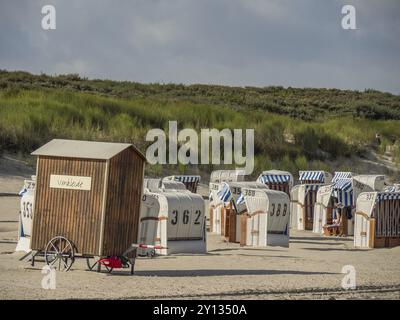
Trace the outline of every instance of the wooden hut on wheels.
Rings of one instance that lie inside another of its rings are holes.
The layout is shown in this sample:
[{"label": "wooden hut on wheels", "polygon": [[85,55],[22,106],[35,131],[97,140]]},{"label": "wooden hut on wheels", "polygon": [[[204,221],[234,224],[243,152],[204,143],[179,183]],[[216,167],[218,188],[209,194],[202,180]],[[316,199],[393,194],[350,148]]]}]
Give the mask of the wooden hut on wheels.
[{"label": "wooden hut on wheels", "polygon": [[293,185],[293,177],[291,173],[286,171],[276,170],[269,170],[267,171],[263,171],[260,175],[257,180],[258,182],[263,183],[268,186],[269,189],[274,190],[282,191],[290,195],[290,191]]},{"label": "wooden hut on wheels", "polygon": [[137,241],[138,233],[140,209],[145,163],[145,157],[131,144],[65,140],[54,139],[32,153],[37,157],[35,204],[31,241],[31,249],[41,251],[45,249],[54,237],[63,237],[69,240],[75,248],[75,252],[84,256],[103,256],[121,255],[133,243]]},{"label": "wooden hut on wheels", "polygon": [[354,235],[354,246],[364,248],[373,248],[392,247],[400,245],[400,192],[364,192],[359,195],[356,204],[355,224]]}]

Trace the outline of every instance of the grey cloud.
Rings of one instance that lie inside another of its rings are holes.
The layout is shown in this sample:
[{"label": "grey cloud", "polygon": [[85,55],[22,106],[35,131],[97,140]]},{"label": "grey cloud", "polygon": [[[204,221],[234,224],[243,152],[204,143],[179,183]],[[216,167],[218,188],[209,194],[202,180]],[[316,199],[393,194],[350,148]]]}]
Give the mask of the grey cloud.
[{"label": "grey cloud", "polygon": [[[279,85],[301,87],[332,87],[350,89],[373,88],[400,94],[400,62],[398,58],[400,50],[400,3],[396,0],[384,0],[379,2],[371,0],[333,1],[303,0],[296,1],[282,0],[141,0],[132,1],[80,0],[13,1],[3,0],[0,5],[0,68],[51,73],[78,73],[91,78],[105,78],[149,82],[207,83],[235,85]],[[356,7],[358,31],[346,31],[341,28],[341,7],[345,4],[352,4]],[[54,4],[57,11],[57,30],[45,31],[41,29],[41,7],[46,4]]]}]

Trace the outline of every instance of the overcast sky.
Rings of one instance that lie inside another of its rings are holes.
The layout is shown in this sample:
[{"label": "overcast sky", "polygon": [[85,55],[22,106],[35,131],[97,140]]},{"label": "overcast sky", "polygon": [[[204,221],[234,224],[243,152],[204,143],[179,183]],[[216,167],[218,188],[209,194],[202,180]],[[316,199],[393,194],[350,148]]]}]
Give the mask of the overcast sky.
[{"label": "overcast sky", "polygon": [[[75,73],[92,78],[103,78],[144,82],[181,83],[200,83],[259,86],[278,85],[298,87],[331,87],[347,89],[360,89],[371,88],[400,94],[400,0],[350,0],[346,1],[296,0],[78,0],[0,0],[0,68],[10,70],[24,70],[35,73],[43,72],[48,74]],[[347,3],[356,7],[357,30],[344,30],[341,26],[341,7]],[[41,7],[50,3],[56,7],[56,30],[43,30],[41,26]]]}]

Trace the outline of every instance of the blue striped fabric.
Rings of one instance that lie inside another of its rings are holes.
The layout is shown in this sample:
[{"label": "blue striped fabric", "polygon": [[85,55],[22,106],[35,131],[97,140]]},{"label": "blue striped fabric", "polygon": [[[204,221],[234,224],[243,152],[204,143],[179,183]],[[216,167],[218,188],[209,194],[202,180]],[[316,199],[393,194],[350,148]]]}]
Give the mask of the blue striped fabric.
[{"label": "blue striped fabric", "polygon": [[305,187],[305,192],[317,190],[319,189],[320,185],[316,184],[307,184]]},{"label": "blue striped fabric", "polygon": [[338,198],[338,202],[345,206],[345,207],[354,205],[353,204],[353,192],[352,179],[350,178],[344,178],[336,180],[333,186],[333,195]]},{"label": "blue striped fabric", "polygon": [[352,172],[335,172],[334,176],[332,180],[332,182],[336,182],[337,180],[344,179],[352,178]]},{"label": "blue striped fabric", "polygon": [[400,187],[398,186],[387,186],[384,191],[385,192],[400,192]]},{"label": "blue striped fabric", "polygon": [[235,201],[231,201],[231,205],[232,204],[234,209],[237,214],[238,212],[238,211]]},{"label": "blue striped fabric", "polygon": [[290,175],[276,175],[270,174],[272,175],[267,174],[269,175],[262,175],[258,178],[260,182],[265,184],[270,183],[285,183],[289,181],[290,181]]},{"label": "blue striped fabric", "polygon": [[324,183],[325,179],[325,176],[324,171],[300,171],[299,174],[299,179],[301,182],[306,181],[312,180],[313,181],[318,181],[322,183]]},{"label": "blue striped fabric", "polygon": [[224,202],[229,202],[231,200],[232,194],[230,190],[229,185],[225,183],[223,183],[222,188],[217,194],[219,199]]},{"label": "blue striped fabric", "polygon": [[245,203],[245,199],[243,194],[241,193],[236,202],[237,206],[238,205]]},{"label": "blue striped fabric", "polygon": [[377,201],[386,200],[400,200],[400,192],[382,192],[384,193],[379,193],[377,197]]},{"label": "blue striped fabric", "polygon": [[174,180],[177,181],[184,183],[187,182],[199,182],[200,180],[200,176],[188,176],[183,175],[179,176],[174,176]]},{"label": "blue striped fabric", "polygon": [[25,187],[19,192],[19,196],[22,196],[28,191],[26,187]]}]

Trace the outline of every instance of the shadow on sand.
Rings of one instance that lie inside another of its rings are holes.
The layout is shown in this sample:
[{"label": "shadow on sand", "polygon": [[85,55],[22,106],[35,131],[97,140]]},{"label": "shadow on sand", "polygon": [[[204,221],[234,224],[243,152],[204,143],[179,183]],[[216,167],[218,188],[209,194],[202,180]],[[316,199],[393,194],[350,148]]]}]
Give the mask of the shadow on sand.
[{"label": "shadow on sand", "polygon": [[353,238],[351,237],[330,237],[326,236],[326,237],[315,236],[311,237],[295,236],[291,236],[290,239],[291,242],[299,240],[308,240],[313,242],[314,243],[316,241],[328,241],[326,240],[335,241],[353,241]]},{"label": "shadow on sand", "polygon": [[290,240],[291,245],[293,243],[300,243],[312,245],[312,244],[319,245],[324,245],[333,246],[344,245],[347,243],[345,242],[336,242],[332,243],[328,242],[312,241],[294,240]]},{"label": "shadow on sand", "polygon": [[347,248],[301,248],[305,250],[318,251],[360,251],[364,252],[366,251],[365,249]]},{"label": "shadow on sand", "polygon": [[[260,270],[238,269],[225,270],[223,269],[203,269],[201,270],[164,270],[140,271],[135,271],[135,276],[142,276],[147,277],[151,276],[166,277],[199,277],[222,276],[235,276],[258,275],[323,275],[334,275],[339,273],[324,272],[320,272],[287,270]],[[127,273],[119,272],[114,272],[111,274],[118,275],[128,275]]]}]

